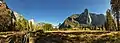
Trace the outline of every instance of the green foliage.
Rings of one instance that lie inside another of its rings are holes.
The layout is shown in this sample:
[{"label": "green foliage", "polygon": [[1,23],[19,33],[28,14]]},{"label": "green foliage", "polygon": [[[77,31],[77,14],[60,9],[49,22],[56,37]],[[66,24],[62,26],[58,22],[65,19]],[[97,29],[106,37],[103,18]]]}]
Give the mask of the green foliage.
[{"label": "green foliage", "polygon": [[106,25],[106,29],[108,30],[112,30],[110,31],[115,30],[115,26],[116,28],[115,23],[115,22],[110,12],[110,11],[109,9],[106,13],[106,20],[107,18]]},{"label": "green foliage", "polygon": [[19,30],[20,31],[24,30],[28,30],[28,21],[22,16],[20,16],[20,18],[16,20],[16,26],[15,30]]},{"label": "green foliage", "polygon": [[35,31],[40,30],[41,27],[32,23],[32,22],[27,20],[22,16],[20,16],[16,21],[16,28],[13,30],[24,31]]},{"label": "green foliage", "polygon": [[119,21],[120,17],[119,19],[120,15],[120,11],[119,13],[120,9],[120,0],[111,0],[111,4],[110,2],[111,6],[111,8],[114,14],[114,17],[116,17],[117,26],[117,30],[120,31],[120,19]]},{"label": "green foliage", "polygon": [[44,24],[43,26],[43,30],[52,30],[53,28],[52,24]]},{"label": "green foliage", "polygon": [[34,31],[41,30],[41,26],[33,24],[32,23],[30,20],[29,25],[29,29],[27,30],[32,31]]}]

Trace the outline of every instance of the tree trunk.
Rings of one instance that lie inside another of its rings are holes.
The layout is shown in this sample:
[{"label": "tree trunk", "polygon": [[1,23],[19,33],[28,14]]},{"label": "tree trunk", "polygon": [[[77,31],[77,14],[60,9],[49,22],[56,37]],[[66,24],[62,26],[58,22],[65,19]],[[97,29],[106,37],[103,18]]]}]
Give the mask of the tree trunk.
[{"label": "tree trunk", "polygon": [[119,25],[119,12],[115,13],[117,14],[117,26],[118,32],[120,30]]}]

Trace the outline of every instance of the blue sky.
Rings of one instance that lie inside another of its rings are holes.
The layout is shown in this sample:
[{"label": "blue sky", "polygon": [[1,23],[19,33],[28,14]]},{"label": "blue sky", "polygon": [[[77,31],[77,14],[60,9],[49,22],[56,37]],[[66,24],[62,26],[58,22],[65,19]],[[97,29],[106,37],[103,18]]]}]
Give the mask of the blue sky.
[{"label": "blue sky", "polygon": [[55,25],[57,25],[59,23],[63,23],[63,22],[65,19],[66,18],[71,15],[74,14],[79,14],[84,11],[85,8],[88,8],[89,12],[100,13],[105,14],[106,11],[109,7],[110,9],[110,3],[109,5],[110,0],[6,0],[6,2],[9,7],[10,8],[14,11],[15,11],[21,14],[27,19],[30,20],[28,19],[34,18],[36,22],[44,22],[51,23]]}]

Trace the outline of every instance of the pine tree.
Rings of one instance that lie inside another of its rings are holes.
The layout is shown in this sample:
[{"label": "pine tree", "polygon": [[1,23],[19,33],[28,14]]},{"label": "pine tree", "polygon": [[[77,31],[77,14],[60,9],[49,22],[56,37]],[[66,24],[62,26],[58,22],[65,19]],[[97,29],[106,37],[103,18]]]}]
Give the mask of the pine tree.
[{"label": "pine tree", "polygon": [[119,20],[120,16],[120,12],[119,14],[120,8],[120,0],[111,0],[111,4],[110,2],[111,6],[111,8],[115,16],[117,23],[117,28],[119,32],[120,30],[120,23],[119,25],[120,21]]},{"label": "pine tree", "polygon": [[110,31],[116,30],[115,29],[115,23],[113,18],[109,9],[106,11],[106,29]]}]

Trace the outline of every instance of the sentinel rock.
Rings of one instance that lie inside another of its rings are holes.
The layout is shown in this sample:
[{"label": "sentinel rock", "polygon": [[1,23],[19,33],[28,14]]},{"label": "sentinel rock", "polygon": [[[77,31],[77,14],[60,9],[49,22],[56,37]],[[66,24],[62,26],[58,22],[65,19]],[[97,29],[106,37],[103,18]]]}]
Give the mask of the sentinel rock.
[{"label": "sentinel rock", "polygon": [[84,9],[86,10],[77,18],[77,21],[81,24],[85,24],[90,25],[92,21],[91,16],[88,11],[88,9]]},{"label": "sentinel rock", "polygon": [[99,14],[91,13],[87,10],[89,9],[85,9],[83,13],[79,14],[74,14],[66,19],[65,20],[60,26],[59,28],[77,28],[81,26],[100,26],[104,25],[104,24],[106,20],[105,16],[103,14]]}]

